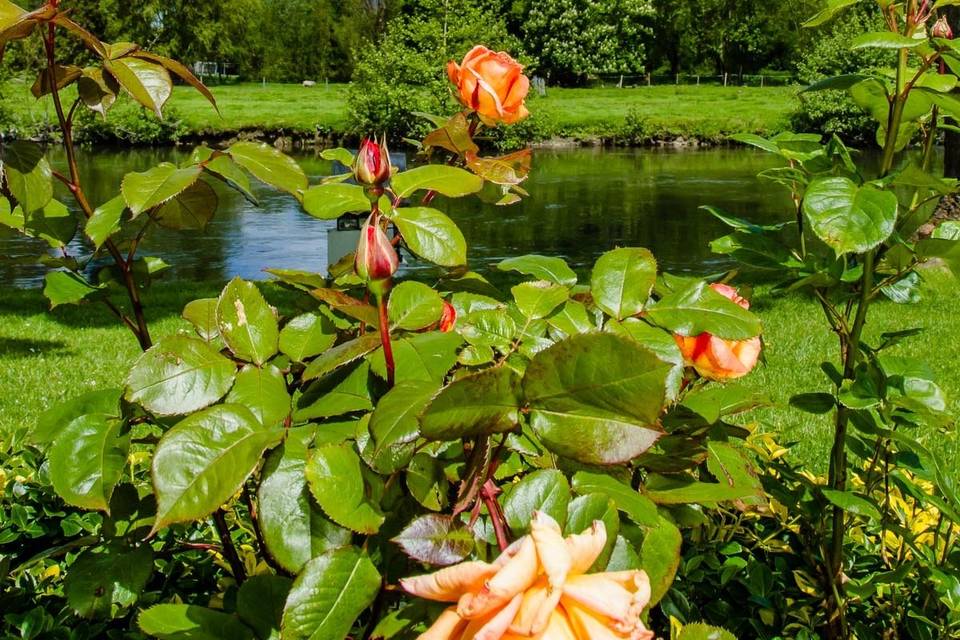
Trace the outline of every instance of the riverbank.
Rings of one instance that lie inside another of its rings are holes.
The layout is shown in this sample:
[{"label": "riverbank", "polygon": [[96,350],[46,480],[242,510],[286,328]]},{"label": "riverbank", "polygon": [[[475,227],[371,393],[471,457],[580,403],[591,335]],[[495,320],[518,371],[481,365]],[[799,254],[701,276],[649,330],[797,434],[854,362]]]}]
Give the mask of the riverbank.
[{"label": "riverbank", "polygon": [[[7,433],[33,425],[41,412],[55,402],[93,389],[121,385],[124,373],[139,351],[134,339],[106,313],[94,307],[61,307],[50,313],[39,290],[20,290],[0,287],[0,441]],[[752,391],[772,390],[771,406],[748,415],[747,421],[763,430],[778,433],[781,443],[797,442],[796,455],[817,470],[824,471],[832,426],[829,417],[801,413],[788,407],[789,398],[798,392],[827,391],[830,383],[818,367],[822,357],[836,347],[836,337],[810,321],[821,313],[815,301],[800,295],[772,296],[761,286],[754,295],[754,308],[764,322],[765,363],[741,383]],[[949,273],[938,268],[925,269],[921,303],[900,306],[883,300],[872,310],[866,339],[875,341],[884,331],[906,327],[922,327],[926,333],[895,348],[898,355],[920,358],[929,364],[948,397],[950,414],[960,412],[960,342],[942,338],[960,334],[960,300],[954,294],[958,283]],[[217,296],[220,285],[170,281],[157,283],[145,296],[154,339],[190,328],[179,316],[184,303],[196,298]],[[960,469],[960,445],[954,433],[942,433],[931,426],[916,435],[944,456],[949,468]],[[290,313],[290,297],[276,286],[262,286],[266,297],[284,313]]]},{"label": "riverbank", "polygon": [[[529,144],[616,144],[636,146],[680,145],[687,146],[720,144],[734,133],[748,132],[769,136],[789,128],[790,115],[797,105],[796,87],[738,87],[664,85],[647,87],[584,89],[548,89],[546,96],[530,96],[529,107],[534,116],[516,132]],[[112,142],[159,145],[203,141],[218,142],[240,137],[281,140],[294,146],[351,142],[357,137],[351,129],[347,99],[348,85],[320,85],[313,87],[272,84],[241,84],[211,87],[220,107],[220,115],[193,89],[177,86],[168,106],[167,123],[155,123],[135,105],[118,103],[105,123],[86,117],[80,125],[81,138],[91,143]],[[0,105],[7,129],[26,137],[47,135],[54,128],[55,114],[49,99],[34,100],[25,81],[15,79],[3,86]],[[63,96],[69,103],[76,89],[66,88]]]}]

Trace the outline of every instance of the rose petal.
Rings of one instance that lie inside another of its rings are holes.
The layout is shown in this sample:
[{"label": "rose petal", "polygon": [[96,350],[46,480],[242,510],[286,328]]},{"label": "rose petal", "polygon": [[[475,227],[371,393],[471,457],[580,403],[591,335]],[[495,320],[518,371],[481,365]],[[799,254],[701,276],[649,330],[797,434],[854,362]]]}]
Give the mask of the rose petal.
[{"label": "rose petal", "polygon": [[609,579],[603,574],[592,574],[576,576],[569,579],[564,587],[564,593],[563,602],[572,601],[599,614],[612,619],[617,623],[632,628],[632,622],[638,617],[639,613],[634,616],[633,605],[633,593],[616,582]]},{"label": "rose petal", "polygon": [[527,637],[535,636],[543,631],[556,604],[550,605],[551,598],[546,579],[541,577],[536,583],[524,592],[522,603],[509,630],[512,633]]},{"label": "rose petal", "polygon": [[571,559],[570,575],[577,575],[585,573],[591,567],[602,552],[606,544],[607,539],[605,527],[603,521],[594,521],[590,529],[580,534],[568,536],[565,542]]},{"label": "rose petal", "polygon": [[515,556],[509,559],[503,566],[476,594],[468,593],[461,598],[458,604],[458,613],[464,618],[471,619],[482,616],[506,604],[515,596],[529,588],[537,579],[538,571],[537,552],[532,538],[525,536]]},{"label": "rose petal", "polygon": [[457,602],[464,593],[481,589],[484,581],[493,576],[497,568],[485,562],[465,562],[438,571],[432,574],[402,579],[400,581],[402,588],[409,593],[427,599],[443,602]]},{"label": "rose petal", "polygon": [[535,544],[539,561],[548,578],[549,585],[553,589],[561,589],[571,568],[572,562],[569,551],[558,524],[547,514],[537,511],[534,515],[531,525],[531,536]]},{"label": "rose petal", "polygon": [[579,640],[574,631],[567,616],[563,610],[558,608],[554,612],[550,619],[546,630],[539,640]]},{"label": "rose petal", "polygon": [[518,594],[504,607],[497,612],[483,618],[471,621],[462,633],[461,640],[500,640],[509,628],[520,607],[524,594]]},{"label": "rose petal", "polygon": [[565,602],[564,608],[578,638],[588,638],[592,640],[622,640],[623,636],[613,630],[611,620],[596,615],[587,609],[573,602]]},{"label": "rose petal", "polygon": [[460,635],[467,624],[467,621],[462,619],[457,613],[455,608],[452,607],[445,610],[431,627],[425,632],[418,637],[418,640],[453,640],[460,637]]}]

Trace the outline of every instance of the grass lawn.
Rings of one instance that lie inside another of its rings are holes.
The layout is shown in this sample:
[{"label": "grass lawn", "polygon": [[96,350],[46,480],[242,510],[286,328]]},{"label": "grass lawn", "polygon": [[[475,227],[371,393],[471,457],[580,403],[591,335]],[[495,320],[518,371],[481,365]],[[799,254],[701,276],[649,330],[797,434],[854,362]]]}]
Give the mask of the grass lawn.
[{"label": "grass lawn", "polygon": [[[623,135],[627,117],[631,112],[643,122],[643,131],[652,136],[687,136],[715,140],[735,132],[776,133],[787,128],[789,115],[796,105],[796,87],[776,88],[660,85],[654,87],[579,89],[549,89],[546,97],[532,96],[529,101],[530,111],[541,115],[544,136],[594,137]],[[293,85],[251,83],[211,87],[219,103],[222,118],[200,94],[190,88],[178,85],[169,104],[173,114],[194,134],[217,136],[246,129],[311,133],[318,127],[341,134],[348,129],[347,85],[320,85],[309,88]],[[17,121],[29,127],[52,122],[55,115],[49,98],[34,100],[25,81],[12,81],[3,87],[1,100]],[[64,100],[69,104],[73,99],[74,87],[64,90]]]},{"label": "grass lawn", "polygon": [[[98,307],[68,307],[49,313],[39,291],[0,289],[0,432],[29,427],[48,405],[91,389],[121,384],[124,371],[139,352],[134,339]],[[748,416],[765,430],[779,432],[783,443],[797,442],[796,454],[824,471],[831,429],[829,417],[812,416],[787,408],[789,397],[797,392],[828,391],[829,384],[819,369],[820,362],[836,352],[836,340],[824,327],[817,304],[802,296],[772,297],[759,290],[753,306],[764,321],[767,363],[744,381],[745,386],[772,394],[773,405]],[[960,343],[954,338],[960,334],[960,299],[955,293],[959,284],[948,274],[939,270],[928,270],[923,302],[909,307],[882,302],[875,307],[868,328],[868,340],[894,328],[923,327],[926,333],[896,348],[900,354],[920,357],[931,365],[950,400],[953,416],[960,408]],[[167,282],[146,293],[146,299],[155,339],[188,327],[178,316],[183,305],[194,298],[218,295],[218,286]],[[948,460],[948,468],[957,468],[960,458],[957,436],[928,429],[921,437]],[[264,287],[266,296],[283,310],[287,306],[284,293],[275,287]]]}]

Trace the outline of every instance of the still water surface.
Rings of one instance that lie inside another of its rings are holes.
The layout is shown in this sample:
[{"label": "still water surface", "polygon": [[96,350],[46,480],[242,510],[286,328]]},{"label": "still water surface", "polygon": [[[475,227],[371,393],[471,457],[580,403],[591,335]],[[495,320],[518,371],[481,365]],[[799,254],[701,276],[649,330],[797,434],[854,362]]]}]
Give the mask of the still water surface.
[{"label": "still water surface", "polygon": [[[741,149],[717,149],[701,151],[568,149],[535,151],[533,172],[524,187],[532,194],[519,205],[498,207],[470,199],[446,201],[439,197],[433,205],[449,214],[461,227],[468,242],[471,267],[486,274],[504,257],[533,253],[561,256],[579,271],[586,272],[598,255],[615,246],[644,246],[654,251],[665,271],[703,273],[723,268],[728,262],[710,253],[708,242],[724,232],[724,227],[699,207],[708,203],[757,222],[783,219],[789,209],[789,199],[781,188],[756,180],[756,173],[776,164],[776,160],[763,153]],[[236,275],[249,279],[264,279],[267,266],[324,272],[331,259],[328,234],[336,224],[311,218],[290,198],[261,185],[254,186],[260,208],[219,184],[220,206],[216,217],[204,232],[152,231],[140,254],[158,256],[173,265],[166,278],[221,282]],[[123,176],[129,171],[143,171],[162,161],[181,162],[187,153],[172,149],[98,152],[81,156],[81,167],[91,201],[97,206],[117,193]],[[15,259],[37,254],[38,244],[18,238],[0,236],[0,256],[13,257],[13,261],[0,260],[0,286],[36,286],[43,278],[43,267]],[[297,157],[312,180],[338,171],[333,164],[310,154]],[[76,240],[70,252],[80,256],[88,249]],[[407,259],[404,269],[418,271],[426,268]],[[62,158],[54,156],[54,164],[62,164]]]}]

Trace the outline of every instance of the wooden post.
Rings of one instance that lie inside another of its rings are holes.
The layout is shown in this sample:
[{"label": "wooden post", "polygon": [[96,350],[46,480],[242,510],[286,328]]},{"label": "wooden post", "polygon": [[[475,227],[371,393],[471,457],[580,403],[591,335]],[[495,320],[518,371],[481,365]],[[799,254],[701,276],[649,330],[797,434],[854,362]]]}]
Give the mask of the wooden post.
[{"label": "wooden post", "polygon": [[679,85],[680,83],[680,75],[681,74],[677,73],[676,78],[676,84]]},{"label": "wooden post", "polygon": [[724,87],[727,87],[728,85],[728,74],[726,73],[724,73]]}]

